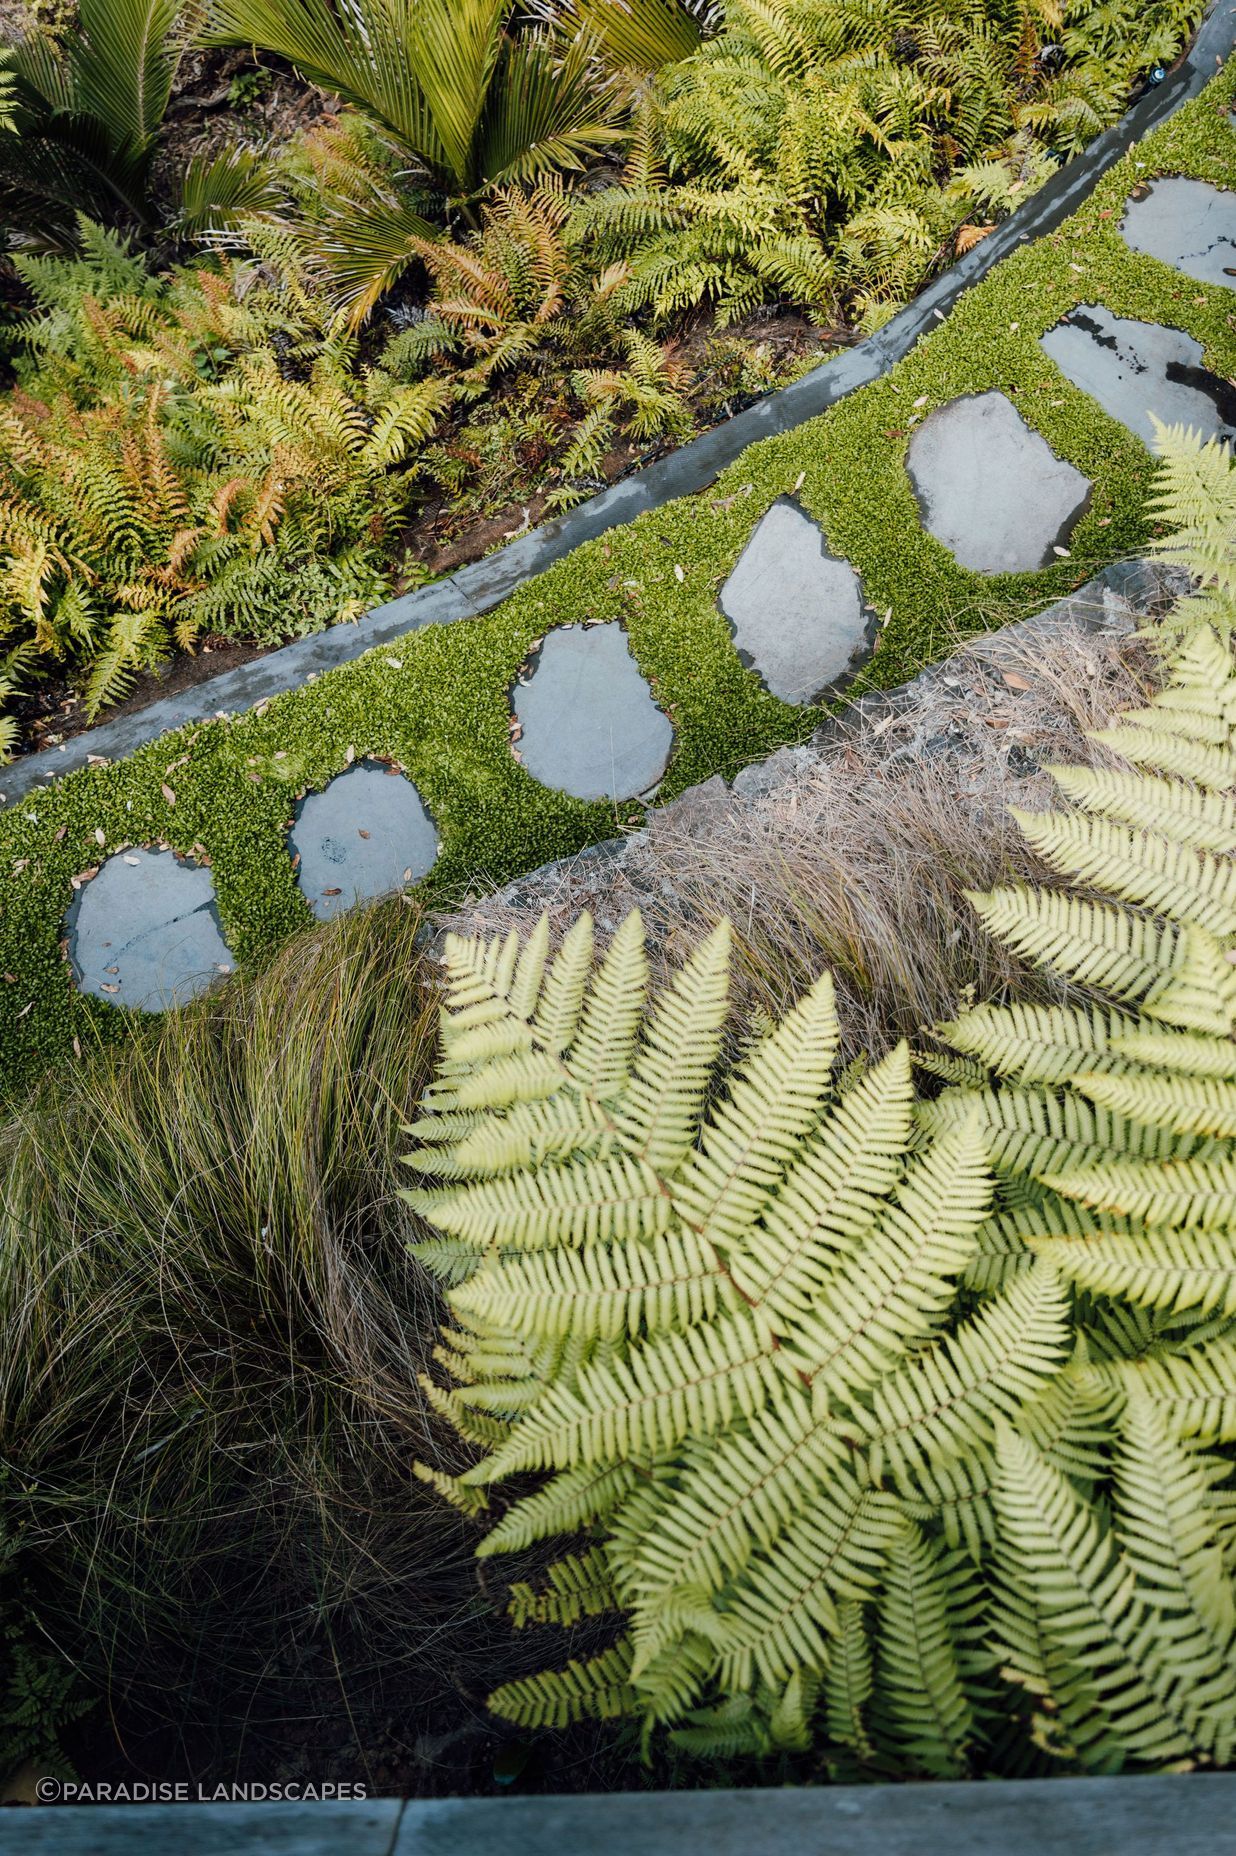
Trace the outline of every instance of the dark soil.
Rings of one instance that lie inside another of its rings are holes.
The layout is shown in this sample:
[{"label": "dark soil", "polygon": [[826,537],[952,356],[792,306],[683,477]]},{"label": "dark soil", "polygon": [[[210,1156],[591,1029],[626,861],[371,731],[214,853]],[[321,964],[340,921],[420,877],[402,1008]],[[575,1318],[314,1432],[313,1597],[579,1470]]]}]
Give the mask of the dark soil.
[{"label": "dark soil", "polygon": [[179,79],[161,132],[154,170],[155,186],[170,194],[172,177],[194,156],[213,155],[238,142],[258,149],[283,142],[321,118],[338,113],[338,101],[306,83],[279,59],[242,49],[231,51],[189,51],[182,60]]},{"label": "dark soil", "polygon": [[221,673],[257,659],[273,648],[210,636],[191,653],[179,653],[158,670],[139,673],[129,696],[90,720],[80,697],[64,678],[48,680],[9,700],[8,711],[20,723],[23,754],[37,753],[71,739],[102,721],[120,718],[140,711],[161,698],[193,687]]},{"label": "dark soil", "polygon": [[230,1647],[215,1639],[216,1666],[199,1643],[179,1670],[146,1664],[133,1680],[116,1679],[90,1713],[61,1736],[79,1778],[97,1783],[185,1782],[193,1792],[246,1783],[364,1785],[371,1795],[425,1797],[584,1792],[775,1780],[778,1774],[747,1764],[724,1775],[661,1751],[649,1766],[641,1762],[634,1727],[625,1723],[583,1723],[566,1731],[526,1733],[496,1719],[485,1706],[486,1693],[500,1682],[595,1653],[612,1638],[612,1628],[593,1623],[573,1633],[546,1630],[515,1633],[498,1607],[504,1587],[488,1602],[471,1568],[460,1568],[458,1603],[427,1647],[399,1642],[399,1633],[357,1615],[298,1643],[293,1639],[272,1646],[266,1675],[237,1682],[225,1670]]}]

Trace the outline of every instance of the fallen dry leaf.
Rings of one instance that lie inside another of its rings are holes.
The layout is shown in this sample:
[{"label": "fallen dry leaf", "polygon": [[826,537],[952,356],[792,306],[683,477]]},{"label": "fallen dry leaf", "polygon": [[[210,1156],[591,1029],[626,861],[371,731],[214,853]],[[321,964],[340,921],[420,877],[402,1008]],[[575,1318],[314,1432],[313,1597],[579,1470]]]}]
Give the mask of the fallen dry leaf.
[{"label": "fallen dry leaf", "polygon": [[161,791],[164,798],[169,807],[174,807],[176,803],[176,795],[173,789],[164,781],[161,785]]}]

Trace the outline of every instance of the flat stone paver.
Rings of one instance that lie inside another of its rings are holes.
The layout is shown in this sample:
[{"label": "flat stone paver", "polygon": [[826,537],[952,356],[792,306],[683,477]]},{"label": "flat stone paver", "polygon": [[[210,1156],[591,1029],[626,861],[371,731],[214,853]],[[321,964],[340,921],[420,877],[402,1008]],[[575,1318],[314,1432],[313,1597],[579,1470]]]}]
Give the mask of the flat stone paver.
[{"label": "flat stone paver", "polygon": [[1204,438],[1231,440],[1236,433],[1236,388],[1204,367],[1202,345],[1184,332],[1168,326],[1116,317],[1104,305],[1080,305],[1041,338],[1041,345],[1070,380],[1151,447],[1155,437],[1152,414],[1165,424],[1183,424],[1201,432]]},{"label": "flat stone paver", "polygon": [[301,890],[317,919],[325,920],[361,901],[389,894],[429,873],[438,855],[437,833],[414,784],[399,772],[375,761],[362,761],[334,778],[324,790],[307,795],[300,804],[289,837],[290,852],[299,859],[295,872]]},{"label": "flat stone paver", "polygon": [[721,608],[733,628],[735,644],[744,661],[757,671],[769,692],[797,706],[810,702],[866,656],[869,624],[859,577],[849,562],[829,554],[821,528],[794,502],[784,499],[773,504],[757,525],[720,594]]},{"label": "flat stone paver", "polygon": [[134,849],[112,855],[78,893],[67,917],[69,956],[79,990],[114,1005],[157,1012],[184,1003],[233,970],[235,962],[225,940],[215,905],[213,880],[208,869],[165,850]]},{"label": "flat stone paver", "polygon": [[1151,182],[1144,197],[1129,199],[1120,231],[1131,250],[1149,255],[1202,282],[1232,288],[1236,284],[1236,192],[1222,190],[1200,180],[1171,176]]},{"label": "flat stone paver", "polygon": [[530,676],[513,687],[512,702],[520,733],[515,745],[523,765],[540,783],[581,799],[628,798],[649,792],[663,776],[673,741],[673,730],[631,655],[623,626],[615,622],[595,626],[565,625],[547,633]]},{"label": "flat stone paver", "polygon": [[949,548],[961,566],[987,574],[1029,572],[1051,563],[1055,548],[1064,545],[1089,500],[1090,480],[1054,453],[1044,438],[1027,425],[1009,398],[998,390],[956,399],[928,416],[912,435],[906,463],[927,530]]}]

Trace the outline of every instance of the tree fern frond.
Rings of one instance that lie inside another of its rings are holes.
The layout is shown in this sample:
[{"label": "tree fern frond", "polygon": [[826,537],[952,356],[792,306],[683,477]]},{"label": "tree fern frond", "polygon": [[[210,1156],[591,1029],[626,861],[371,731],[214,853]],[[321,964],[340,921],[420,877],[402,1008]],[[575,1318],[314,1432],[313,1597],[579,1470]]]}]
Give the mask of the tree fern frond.
[{"label": "tree fern frond", "polygon": [[551,1386],[517,1431],[490,1459],[467,1474],[472,1482],[494,1482],[524,1468],[570,1467],[582,1460],[615,1460],[673,1446],[689,1433],[705,1435],[721,1428],[741,1412],[748,1415],[766,1404],[784,1374],[748,1314],[727,1315],[713,1327],[695,1327],[680,1335],[664,1335],[633,1350],[627,1359],[583,1368],[574,1387]]},{"label": "tree fern frond", "polygon": [[990,1206],[990,1176],[984,1144],[976,1122],[934,1143],[912,1169],[894,1204],[885,1209],[870,1239],[836,1266],[809,1310],[787,1325],[785,1338],[789,1356],[815,1389],[818,1402],[826,1407],[835,1397],[849,1397],[880,1380],[901,1356],[932,1335],[955,1298],[955,1280],[974,1254],[975,1234]]},{"label": "tree fern frond", "polygon": [[1013,1416],[1061,1368],[1067,1333],[1067,1304],[1057,1274],[1037,1263],[951,1335],[900,1367],[873,1390],[870,1412],[856,1413],[853,1422],[857,1436],[866,1442],[871,1473],[879,1481],[887,1473],[899,1487],[913,1494],[915,1473],[991,1436],[999,1419]]},{"label": "tree fern frond", "polygon": [[809,1307],[821,1281],[839,1257],[852,1253],[871,1229],[880,1208],[900,1174],[911,1126],[912,1090],[908,1052],[903,1043],[838,1101],[787,1177],[759,1227],[748,1232],[729,1262],[736,1286],[754,1308],[781,1326]]},{"label": "tree fern frond", "polygon": [[877,1615],[880,1737],[917,1770],[942,1778],[958,1778],[966,1772],[975,1731],[974,1714],[962,1678],[955,1619],[958,1612],[978,1608],[974,1568],[962,1555],[943,1553],[909,1523],[896,1532],[890,1545]]},{"label": "tree fern frond", "polygon": [[616,1608],[616,1597],[604,1550],[595,1547],[582,1555],[570,1555],[547,1566],[544,1585],[539,1591],[526,1582],[517,1582],[510,1587],[508,1614],[517,1629],[532,1624],[554,1624],[567,1627],[586,1617],[597,1617]]},{"label": "tree fern frond", "polygon": [[826,974],[771,1032],[738,1070],[726,1098],[709,1116],[701,1142],[683,1168],[677,1182],[677,1203],[681,1217],[702,1227],[724,1251],[733,1248],[755,1224],[821,1116],[839,1036],[831,977]]},{"label": "tree fern frond", "polygon": [[[1171,1076],[1160,1069],[1135,1070],[1131,1065],[1124,1073],[1078,1074],[1069,1080],[1087,1098],[1135,1121],[1158,1126],[1179,1134],[1198,1134],[1229,1139],[1236,1138],[1236,1079],[1230,1082],[1206,1077]],[[1229,1046],[1229,1061],[1236,1064],[1236,1046]]]},{"label": "tree fern frond", "polygon": [[970,895],[976,910],[989,929],[1018,952],[1068,978],[1124,1001],[1140,1000],[1177,959],[1178,931],[1112,904],[1094,903],[1066,892],[1011,886],[983,895]]},{"label": "tree fern frond", "polygon": [[504,1684],[490,1695],[488,1705],[493,1714],[524,1728],[562,1728],[585,1718],[612,1720],[636,1713],[638,1697],[628,1681],[631,1661],[629,1645],[620,1644],[585,1662],[572,1660],[560,1671],[550,1671]]},{"label": "tree fern frond", "polygon": [[586,1465],[554,1475],[542,1488],[512,1504],[476,1549],[480,1557],[521,1550],[535,1542],[560,1533],[571,1533],[608,1515],[637,1483],[636,1471],[626,1462],[602,1466]]},{"label": "tree fern frond", "polygon": [[829,1742],[852,1749],[861,1761],[871,1761],[874,1752],[866,1724],[866,1714],[874,1686],[872,1649],[862,1605],[855,1599],[845,1599],[838,1605],[836,1637],[824,1683],[824,1719]]},{"label": "tree fern frond", "polygon": [[699,1116],[720,1049],[721,1030],[727,1010],[728,968],[731,933],[728,922],[722,922],[704,941],[660,997],[645,1029],[632,1077],[614,1114],[627,1148],[661,1173],[672,1174],[684,1162],[697,1135]]},{"label": "tree fern frond", "polygon": [[1153,1308],[1177,1311],[1196,1308],[1204,1314],[1236,1315],[1236,1233],[1193,1231],[1186,1235],[1150,1230],[1140,1235],[1114,1235],[1101,1232],[1087,1238],[1030,1240],[1032,1251],[1070,1279],[1097,1294],[1126,1299]]},{"label": "tree fern frond", "polygon": [[1099,1071],[1113,1041],[1138,1023],[1131,1015],[1081,1005],[1073,1007],[1016,1003],[1004,1008],[987,1005],[975,1007],[960,1020],[937,1027],[937,1034],[962,1052],[979,1058],[987,1068],[1025,1083],[1060,1083],[1081,1069]]}]

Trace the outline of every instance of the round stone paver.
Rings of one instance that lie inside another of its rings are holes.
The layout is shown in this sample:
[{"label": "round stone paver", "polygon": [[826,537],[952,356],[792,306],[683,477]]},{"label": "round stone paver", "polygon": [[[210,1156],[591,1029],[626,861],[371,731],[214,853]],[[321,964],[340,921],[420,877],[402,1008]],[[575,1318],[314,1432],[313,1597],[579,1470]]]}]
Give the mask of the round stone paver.
[{"label": "round stone paver", "polygon": [[169,851],[137,849],[112,855],[76,896],[67,918],[70,962],[80,990],[115,1005],[158,1012],[188,1001],[235,967],[215,907],[211,871]]},{"label": "round stone paver", "polygon": [[523,766],[542,784],[582,799],[627,798],[646,793],[662,778],[673,742],[672,728],[631,656],[623,626],[612,622],[594,626],[568,625],[554,629],[545,638],[530,676],[513,687],[512,702],[519,728],[518,753]]},{"label": "round stone paver", "polygon": [[1073,310],[1041,338],[1041,345],[1066,376],[1150,447],[1155,436],[1152,414],[1165,424],[1182,424],[1201,431],[1203,437],[1230,440],[1236,432],[1236,389],[1203,366],[1203,348],[1195,339],[1172,327],[1116,317],[1105,306],[1086,304]]},{"label": "round stone paver", "polygon": [[808,703],[860,661],[868,644],[868,619],[859,578],[851,564],[828,553],[822,531],[794,502],[781,498],[761,518],[720,594],[721,608],[733,628],[736,648],[771,693],[796,706]]},{"label": "round stone paver", "polygon": [[1005,394],[993,391],[956,399],[930,415],[913,433],[906,463],[927,530],[949,548],[961,566],[987,574],[1029,572],[1050,563],[1055,547],[1063,546],[1086,506],[1091,486],[1087,477],[1056,456],[1042,436],[1030,429]]},{"label": "round stone paver", "polygon": [[361,901],[387,895],[427,874],[438,857],[437,833],[415,786],[403,774],[378,762],[362,760],[300,803],[289,837],[299,886],[316,918],[325,920]]},{"label": "round stone paver", "polygon": [[1174,176],[1155,180],[1142,198],[1129,198],[1120,231],[1131,250],[1155,257],[1201,282],[1233,288],[1236,282],[1236,192],[1222,190],[1200,180]]}]

